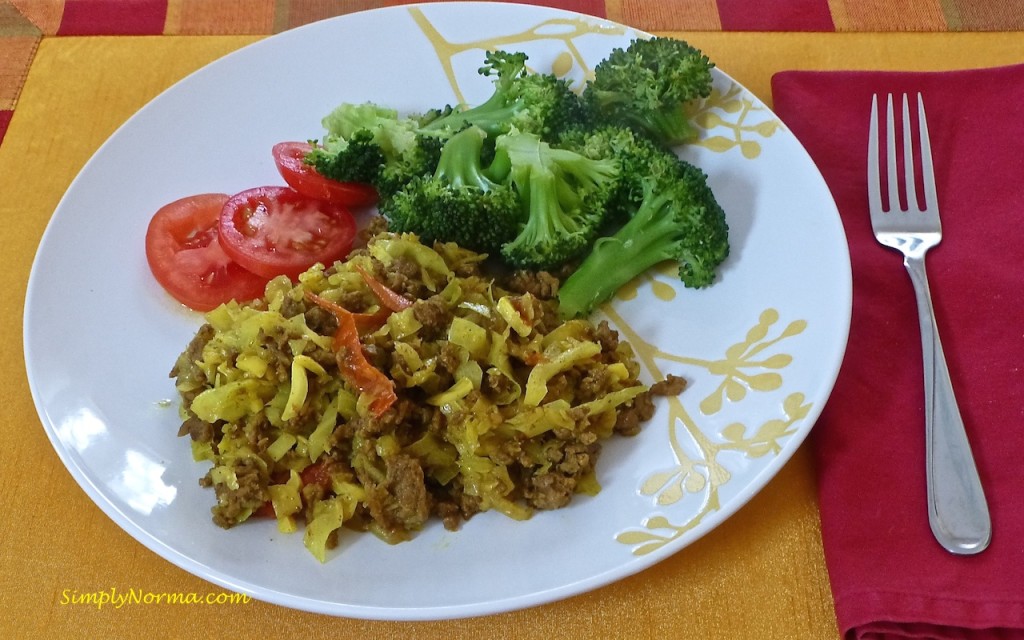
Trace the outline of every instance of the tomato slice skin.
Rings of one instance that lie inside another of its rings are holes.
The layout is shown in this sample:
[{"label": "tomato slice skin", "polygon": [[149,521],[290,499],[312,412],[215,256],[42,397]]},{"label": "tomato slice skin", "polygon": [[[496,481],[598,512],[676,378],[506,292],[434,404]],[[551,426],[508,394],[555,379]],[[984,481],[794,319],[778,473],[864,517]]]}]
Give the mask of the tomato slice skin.
[{"label": "tomato slice skin", "polygon": [[180,302],[197,311],[209,311],[230,300],[246,301],[263,296],[267,279],[243,269],[224,252],[218,240],[219,217],[224,204],[229,198],[228,194],[210,193],[185,197],[161,207],[153,216],[147,230],[145,248],[148,263],[155,278],[168,293]]},{"label": "tomato slice skin", "polygon": [[297,191],[309,197],[354,208],[365,208],[377,202],[378,195],[373,186],[355,182],[342,182],[328,178],[318,173],[314,167],[304,162],[304,158],[313,148],[310,143],[287,141],[274,145],[272,152],[277,169],[288,185]]},{"label": "tomato slice skin", "polygon": [[229,198],[222,207],[218,227],[220,242],[225,252],[243,268],[267,278],[285,275],[293,279],[317,262],[328,265],[348,254],[356,234],[356,223],[348,209],[340,205],[310,198],[289,187],[268,186],[245,190]]}]

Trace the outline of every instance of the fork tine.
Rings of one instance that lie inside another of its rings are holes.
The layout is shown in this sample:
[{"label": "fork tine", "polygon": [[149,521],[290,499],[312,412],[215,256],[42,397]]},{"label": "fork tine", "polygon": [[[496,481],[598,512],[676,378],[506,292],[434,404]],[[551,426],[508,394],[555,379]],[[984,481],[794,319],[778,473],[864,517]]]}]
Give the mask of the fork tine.
[{"label": "fork tine", "polygon": [[888,189],[889,205],[888,212],[893,212],[900,211],[898,187],[898,178],[895,135],[893,96],[889,94],[887,100],[886,146]]},{"label": "fork tine", "polygon": [[922,209],[932,209],[937,211],[938,203],[931,152],[930,140],[922,94],[917,93],[918,106],[919,130],[921,145],[920,153],[921,157],[925,202]]},{"label": "fork tine", "polygon": [[870,119],[870,127],[868,139],[868,188],[869,206],[871,211],[881,211],[881,202],[879,166],[879,139],[878,116],[878,96],[874,93],[872,100]]},{"label": "fork tine", "polygon": [[918,198],[914,178],[914,159],[908,95],[903,93],[902,102],[903,136],[904,164],[904,181],[907,206],[907,210],[916,212],[923,211],[923,207]]}]

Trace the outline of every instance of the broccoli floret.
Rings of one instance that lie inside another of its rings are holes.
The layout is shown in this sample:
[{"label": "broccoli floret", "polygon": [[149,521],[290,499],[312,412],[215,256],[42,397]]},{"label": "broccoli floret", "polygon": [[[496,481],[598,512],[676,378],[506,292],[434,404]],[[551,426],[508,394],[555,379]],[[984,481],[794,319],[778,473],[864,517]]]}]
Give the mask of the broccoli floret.
[{"label": "broccoli floret", "polygon": [[590,253],[575,272],[566,279],[558,293],[561,314],[566,318],[589,314],[596,306],[611,298],[619,288],[654,265],[670,259],[679,262],[679,277],[687,287],[703,287],[712,283],[716,268],[729,254],[728,229],[724,214],[707,184],[707,177],[700,169],[685,163],[682,179],[660,184],[651,179],[645,182],[645,197],[633,217],[611,236],[597,239]]},{"label": "broccoli floret", "polygon": [[650,137],[661,145],[674,146],[692,140],[696,134],[684,107],[689,102],[710,95],[712,84],[711,69],[715,66],[702,52],[683,41],[665,37],[635,40],[625,49],[617,48],[594,68],[594,77],[583,92],[583,101],[595,121],[625,125]]},{"label": "broccoli floret", "polygon": [[569,150],[552,147],[537,135],[513,131],[496,139],[495,159],[490,168],[492,175],[506,175],[509,183],[514,186],[524,209],[525,222],[519,235],[502,247],[501,255],[511,265],[518,268],[543,269],[560,265],[579,256],[593,241],[605,218],[605,204],[618,171],[616,162],[609,159],[591,159]]},{"label": "broccoli floret", "polygon": [[634,215],[644,198],[644,183],[651,180],[657,185],[681,179],[685,170],[685,165],[671,149],[659,145],[626,127],[618,125],[604,125],[595,129],[577,128],[566,132],[559,140],[559,146],[593,159],[611,159],[616,161],[620,169],[606,204],[608,224],[621,224]]},{"label": "broccoli floret", "polygon": [[[327,133],[321,145],[308,154],[305,160],[321,174],[334,180],[369,183],[385,194],[390,184],[399,179],[407,179],[411,174],[431,171],[437,155],[429,153],[430,145],[424,146],[419,117],[400,117],[396,111],[371,103],[358,104],[346,103],[337,107],[322,120]],[[400,178],[392,174],[400,173]]]},{"label": "broccoli floret", "polygon": [[493,181],[487,174],[482,161],[483,149],[486,133],[478,127],[468,127],[451,137],[442,147],[436,169],[433,174],[413,178],[381,205],[392,231],[415,233],[428,243],[437,240],[454,242],[466,248],[488,253],[497,253],[502,245],[517,235],[521,222],[521,210],[519,198],[511,185]]},{"label": "broccoli floret", "polygon": [[326,177],[343,182],[356,182],[370,184],[375,184],[380,177],[382,167],[386,161],[379,144],[375,141],[373,133],[368,130],[359,130],[342,143],[336,141],[333,152],[314,145],[314,149],[305,157],[305,162],[313,166],[317,172]]},{"label": "broccoli floret", "polygon": [[416,144],[399,157],[389,161],[385,159],[379,170],[379,174],[374,183],[381,200],[385,202],[402,189],[411,181],[419,177],[429,177],[436,171],[446,139],[417,133]]},{"label": "broccoli floret", "polygon": [[418,116],[401,117],[396,110],[371,103],[358,104],[344,103],[336,108],[321,121],[327,132],[323,145],[327,152],[334,151],[339,145],[343,146],[348,139],[359,131],[367,130],[373,133],[374,139],[380,146],[382,152],[389,160],[402,155],[416,144],[416,136],[421,126]]},{"label": "broccoli floret", "polygon": [[520,131],[534,133],[545,139],[553,138],[559,132],[583,121],[585,111],[578,95],[571,90],[569,82],[550,74],[531,73],[526,67],[527,55],[523,53],[511,53],[499,50],[485,53],[485,63],[479,70],[482,75],[495,78],[494,92],[485,102],[464,110],[453,110],[446,115],[442,113],[424,126],[429,130],[448,128],[461,129],[467,124],[482,127],[491,137],[505,133],[514,128]]}]

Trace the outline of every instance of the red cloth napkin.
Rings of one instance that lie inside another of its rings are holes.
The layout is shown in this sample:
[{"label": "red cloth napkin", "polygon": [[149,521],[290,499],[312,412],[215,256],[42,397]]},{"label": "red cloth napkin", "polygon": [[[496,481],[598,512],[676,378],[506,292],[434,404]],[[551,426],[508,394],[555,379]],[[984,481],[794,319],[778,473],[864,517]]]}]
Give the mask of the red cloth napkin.
[{"label": "red cloth napkin", "polygon": [[[823,543],[840,629],[846,639],[919,638],[953,639],[1024,638],[1024,65],[989,69],[924,73],[787,71],[773,77],[774,110],[808,150],[833,192],[848,236],[853,272],[853,313],[847,353],[834,391],[811,437],[817,461]],[[866,191],[866,150],[872,93],[923,94],[930,128],[944,241],[928,253],[927,266],[943,347],[991,511],[994,532],[990,548],[976,556],[954,556],[943,550],[932,537],[927,518],[924,467],[923,366],[914,294],[899,253],[878,244],[871,231]]]}]

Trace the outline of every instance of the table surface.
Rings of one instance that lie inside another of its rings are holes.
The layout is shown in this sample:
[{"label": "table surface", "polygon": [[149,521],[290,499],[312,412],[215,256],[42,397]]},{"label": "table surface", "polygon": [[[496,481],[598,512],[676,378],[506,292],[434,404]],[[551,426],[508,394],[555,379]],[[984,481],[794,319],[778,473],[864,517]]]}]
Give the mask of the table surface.
[{"label": "table surface", "polygon": [[[182,606],[163,604],[96,607],[69,603],[74,595],[134,589],[153,594],[223,594],[223,590],[173,566],[129,537],[94,505],[66,471],[46,438],[32,403],[23,362],[21,329],[25,289],[36,247],[55,206],[77,172],[115,128],[158,93],[192,71],[271,32],[291,26],[288,20],[264,23],[250,33],[208,35],[193,25],[191,35],[98,37],[61,29],[60,9],[71,10],[76,2],[0,2],[0,44],[0,59],[10,63],[8,43],[22,37],[34,39],[23,75],[15,78],[0,65],[0,109],[7,108],[6,132],[0,145],[0,229],[7,265],[0,273],[2,324],[10,328],[0,350],[8,365],[0,370],[0,448],[9,453],[0,470],[0,491],[7,516],[0,520],[0,604],[0,636],[12,637],[206,637],[240,633],[251,636],[273,629],[276,636],[335,635],[342,637],[413,638],[489,637],[496,638],[838,638],[821,542],[813,460],[806,444],[768,486],[738,513],[698,542],[642,573],[584,595],[522,611],[458,621],[395,623],[329,618],[261,603]],[[591,11],[664,35],[680,37],[703,49],[719,66],[769,104],[771,74],[785,69],[952,69],[1024,62],[1024,38],[1020,32],[985,30],[1022,28],[1010,20],[971,32],[956,32],[953,20],[910,31],[854,32],[845,2],[796,2],[830,7],[833,21],[831,29],[782,32],[764,23],[758,31],[729,30],[724,10],[702,24],[644,14],[638,2],[607,0]],[[32,35],[11,35],[12,9],[22,18],[35,9]],[[170,29],[172,9],[190,5],[165,1],[164,34],[191,33],[187,28]],[[16,101],[7,96],[13,78],[17,81]],[[306,4],[293,0],[279,5],[295,8]]]}]

